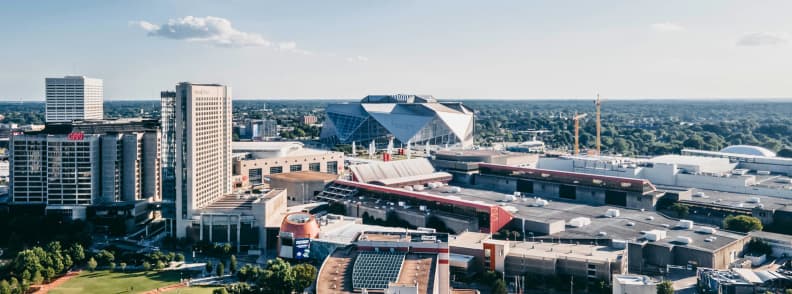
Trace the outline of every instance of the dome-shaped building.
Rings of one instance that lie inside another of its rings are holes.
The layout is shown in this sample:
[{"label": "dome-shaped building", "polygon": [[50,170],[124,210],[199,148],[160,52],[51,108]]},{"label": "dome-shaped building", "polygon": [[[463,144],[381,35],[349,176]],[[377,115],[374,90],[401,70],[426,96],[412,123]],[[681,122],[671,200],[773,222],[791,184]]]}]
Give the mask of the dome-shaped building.
[{"label": "dome-shaped building", "polygon": [[746,155],[768,157],[774,157],[777,155],[772,151],[763,147],[748,145],[733,145],[722,149],[720,152]]},{"label": "dome-shaped building", "polygon": [[283,258],[292,259],[305,259],[310,257],[310,240],[318,237],[320,230],[318,222],[314,216],[305,212],[297,212],[286,215],[281,224],[278,243],[278,256]]}]

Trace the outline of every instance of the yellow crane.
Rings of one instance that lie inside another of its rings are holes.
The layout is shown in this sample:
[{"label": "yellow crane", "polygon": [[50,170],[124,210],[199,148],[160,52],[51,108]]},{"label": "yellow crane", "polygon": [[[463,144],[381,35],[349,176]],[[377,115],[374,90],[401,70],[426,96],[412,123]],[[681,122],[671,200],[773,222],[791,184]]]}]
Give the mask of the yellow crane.
[{"label": "yellow crane", "polygon": [[601,154],[601,122],[600,118],[601,114],[600,109],[601,111],[601,103],[600,96],[601,95],[597,94],[597,98],[595,102],[596,110],[596,150],[598,155]]},{"label": "yellow crane", "polygon": [[573,117],[574,123],[574,155],[578,155],[579,153],[579,120],[587,116],[587,114],[583,113],[584,114],[579,114],[575,113],[575,116]]}]

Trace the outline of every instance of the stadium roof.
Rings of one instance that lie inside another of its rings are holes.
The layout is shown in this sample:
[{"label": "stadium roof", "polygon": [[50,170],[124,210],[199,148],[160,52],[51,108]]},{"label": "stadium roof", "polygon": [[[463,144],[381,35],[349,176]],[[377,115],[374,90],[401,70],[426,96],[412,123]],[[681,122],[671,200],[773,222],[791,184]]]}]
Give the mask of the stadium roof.
[{"label": "stadium roof", "polygon": [[731,145],[720,150],[720,152],[725,153],[731,153],[738,154],[759,156],[768,157],[774,157],[777,155],[772,151],[763,147],[748,145]]}]

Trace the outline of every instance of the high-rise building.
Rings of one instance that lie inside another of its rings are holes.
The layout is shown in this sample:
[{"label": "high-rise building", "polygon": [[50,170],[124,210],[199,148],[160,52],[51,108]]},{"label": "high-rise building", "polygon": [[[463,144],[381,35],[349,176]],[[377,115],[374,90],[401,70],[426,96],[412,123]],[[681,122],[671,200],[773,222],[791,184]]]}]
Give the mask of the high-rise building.
[{"label": "high-rise building", "polygon": [[100,79],[88,78],[84,76],[66,76],[62,78],[45,78],[46,90],[46,123],[61,122],[69,122],[75,120],[99,120],[103,119],[103,81]]},{"label": "high-rise building", "polygon": [[232,122],[231,101],[231,88],[224,85],[181,83],[176,86],[175,116],[176,172],[176,236],[181,237],[186,236],[188,228],[192,226],[192,221],[195,210],[204,208],[225,195],[232,192],[231,179],[232,170],[231,161]]},{"label": "high-rise building", "polygon": [[162,194],[163,204],[162,209],[163,217],[170,220],[174,220],[176,215],[175,212],[176,188],[176,177],[175,173],[176,163],[175,122],[175,108],[176,92],[172,91],[161,91],[161,117],[160,121],[161,125],[162,138],[161,145],[162,149],[161,153],[162,181]]},{"label": "high-rise building", "polygon": [[145,224],[153,216],[144,202],[160,201],[160,135],[157,120],[113,120],[109,121],[85,121],[65,123],[50,123],[44,130],[12,136],[10,146],[11,185],[10,189],[11,203],[15,205],[44,205],[48,213],[58,213],[73,219],[86,219],[88,210],[103,206],[124,207],[120,203],[128,204],[125,213],[136,218],[136,224]]}]

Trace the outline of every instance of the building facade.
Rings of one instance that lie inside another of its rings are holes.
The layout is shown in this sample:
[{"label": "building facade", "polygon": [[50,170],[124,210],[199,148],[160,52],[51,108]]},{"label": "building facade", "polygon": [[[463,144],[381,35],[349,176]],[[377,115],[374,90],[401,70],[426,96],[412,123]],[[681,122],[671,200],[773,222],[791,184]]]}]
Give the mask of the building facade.
[{"label": "building facade", "polygon": [[176,86],[175,108],[176,182],[176,235],[183,238],[186,234],[186,229],[191,225],[194,211],[207,206],[224,195],[231,192],[231,141],[232,137],[231,88],[223,85],[215,84],[194,84],[184,82]]},{"label": "building facade", "polygon": [[162,196],[163,202],[162,213],[164,218],[171,220],[175,219],[176,180],[175,169],[176,162],[175,123],[175,117],[176,111],[175,107],[176,91],[161,91],[161,116],[160,120],[162,136],[161,139],[161,145],[162,189]]},{"label": "building facade", "polygon": [[45,78],[46,90],[46,122],[68,122],[74,120],[99,120],[103,119],[103,81],[99,79],[88,78],[84,76],[67,76],[60,78]]},{"label": "building facade", "polygon": [[[11,203],[15,205],[44,205],[48,213],[58,213],[73,219],[86,219],[89,206],[116,205],[121,202],[128,203],[160,201],[160,135],[157,120],[119,120],[114,121],[76,121],[69,123],[50,123],[43,131],[20,134],[11,137],[10,150]],[[142,206],[132,212],[139,223],[148,221],[151,217],[148,207]]]}]

